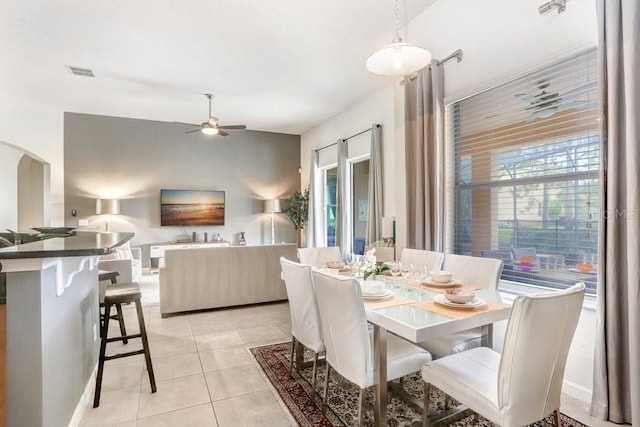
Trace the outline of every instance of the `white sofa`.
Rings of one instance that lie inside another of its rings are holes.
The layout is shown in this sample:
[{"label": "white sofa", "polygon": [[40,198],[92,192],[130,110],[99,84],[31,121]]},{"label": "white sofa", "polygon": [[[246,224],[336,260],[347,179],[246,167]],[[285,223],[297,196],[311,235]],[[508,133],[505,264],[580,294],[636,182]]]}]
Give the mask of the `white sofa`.
[{"label": "white sofa", "polygon": [[142,262],[141,249],[137,247],[130,248],[125,244],[125,249],[121,251],[117,251],[109,255],[100,257],[98,267],[100,270],[111,271],[116,271],[120,274],[117,278],[119,283],[140,282],[142,275]]},{"label": "white sofa", "polygon": [[168,250],[165,255],[165,266],[160,268],[159,276],[160,292],[160,309],[163,317],[170,313],[267,302],[287,299],[286,289],[281,278],[280,257],[296,260],[296,244],[279,244],[259,246],[200,248],[173,250]]}]

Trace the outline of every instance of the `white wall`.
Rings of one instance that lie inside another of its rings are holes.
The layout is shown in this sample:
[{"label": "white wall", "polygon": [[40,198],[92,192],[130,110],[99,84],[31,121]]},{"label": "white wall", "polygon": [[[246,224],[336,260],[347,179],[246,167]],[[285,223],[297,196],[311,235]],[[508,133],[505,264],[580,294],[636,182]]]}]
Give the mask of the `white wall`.
[{"label": "white wall", "polygon": [[[598,44],[594,0],[573,0],[567,3],[567,10],[560,14],[555,11],[543,16],[538,15],[539,0],[484,0],[440,0],[408,24],[406,41],[427,47],[436,58],[443,58],[459,48],[465,53],[461,63],[451,62],[445,64],[445,102],[452,102],[480,91],[530,70]],[[384,188],[384,215],[397,217],[397,245],[400,250],[406,241],[405,232],[403,145],[403,94],[397,78],[389,78],[389,87],[372,95],[350,109],[328,120],[320,126],[302,135],[301,163],[303,168],[302,181],[304,186],[308,185],[309,149],[329,144],[338,138],[350,135],[375,122],[383,124]],[[589,400],[592,386],[593,354],[595,338],[595,311],[584,309],[571,350],[565,380],[565,391],[583,400]]]},{"label": "white wall", "polygon": [[[4,94],[0,99],[0,141],[13,145],[29,154],[33,157],[50,165],[51,201],[51,209],[47,212],[50,216],[50,224],[41,224],[45,225],[60,226],[64,225],[64,218],[63,214],[64,204],[63,127],[63,112],[57,108],[53,108],[25,99],[20,99]],[[0,183],[0,190],[4,191],[4,183]]]},{"label": "white wall", "polygon": [[18,199],[17,192],[17,166],[20,159],[24,154],[16,149],[0,142],[0,231],[7,229],[17,230],[18,219],[17,204]]},{"label": "white wall", "polygon": [[[382,171],[384,183],[383,188],[383,216],[391,216],[395,214],[394,208],[395,200],[387,195],[394,194],[391,185],[395,182],[394,147],[394,96],[392,84],[374,93],[348,110],[328,120],[321,125],[303,134],[301,138],[301,163],[302,171],[301,180],[302,188],[306,188],[309,184],[309,178],[310,154],[311,150],[331,144],[340,138],[345,138],[358,133],[365,129],[370,128],[372,124],[377,123],[382,125]],[[349,148],[351,157],[368,151],[370,143],[370,133],[352,139]],[[330,155],[336,156],[337,151],[332,148],[321,152],[323,163],[328,164]]]}]

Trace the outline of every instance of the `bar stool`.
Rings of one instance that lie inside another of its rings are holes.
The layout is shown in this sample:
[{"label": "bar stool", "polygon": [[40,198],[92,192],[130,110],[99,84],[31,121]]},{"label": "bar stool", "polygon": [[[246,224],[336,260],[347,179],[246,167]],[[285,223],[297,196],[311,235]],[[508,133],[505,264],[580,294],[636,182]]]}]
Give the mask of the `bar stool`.
[{"label": "bar stool", "polygon": [[[106,291],[104,300],[105,310],[105,319],[102,328],[99,361],[94,398],[94,408],[99,406],[104,366],[104,361],[141,354],[145,354],[145,360],[150,382],[152,393],[156,392],[156,386],[151,359],[141,304],[141,292],[137,283],[118,283],[110,285]],[[109,321],[111,317],[111,309],[113,305],[135,302],[140,332],[141,333],[110,338],[107,337],[108,331]],[[123,341],[136,338],[141,338],[143,349],[106,356],[106,347],[107,343],[117,341]]]},{"label": "bar stool", "polygon": [[[99,282],[110,281],[112,285],[117,283],[117,276],[119,276],[119,271],[114,271],[98,270],[98,278]],[[112,316],[111,315],[111,319],[118,320],[121,334],[121,336],[126,336],[126,329],[124,320],[122,310],[121,304],[116,304],[116,308],[117,314]],[[100,293],[100,309],[101,307],[100,316],[100,331],[102,334],[102,326],[104,322],[104,301],[103,303],[104,296],[102,290]],[[129,343],[126,338],[123,342],[125,344]]]}]

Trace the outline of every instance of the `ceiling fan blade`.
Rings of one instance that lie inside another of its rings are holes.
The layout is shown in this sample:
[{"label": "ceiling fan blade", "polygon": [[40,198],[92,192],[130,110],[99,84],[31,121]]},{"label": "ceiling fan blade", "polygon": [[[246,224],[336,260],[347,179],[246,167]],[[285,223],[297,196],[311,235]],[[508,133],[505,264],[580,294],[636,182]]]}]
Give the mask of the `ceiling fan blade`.
[{"label": "ceiling fan blade", "polygon": [[229,134],[223,130],[219,128],[219,130],[218,135],[223,136],[228,136]]},{"label": "ceiling fan blade", "polygon": [[186,133],[190,133],[199,132],[202,130],[200,129],[197,129],[193,130],[185,132]]},{"label": "ceiling fan blade", "polygon": [[175,121],[172,123],[181,124],[192,126],[202,126],[199,124],[195,124],[183,122],[179,122]]},{"label": "ceiling fan blade", "polygon": [[238,129],[236,130],[246,129],[246,125],[225,125],[223,126],[218,126],[219,129],[232,129],[230,130]]},{"label": "ceiling fan blade", "polygon": [[529,94],[519,93],[513,95],[525,101],[529,101],[530,102],[536,99],[535,98],[535,97]]}]

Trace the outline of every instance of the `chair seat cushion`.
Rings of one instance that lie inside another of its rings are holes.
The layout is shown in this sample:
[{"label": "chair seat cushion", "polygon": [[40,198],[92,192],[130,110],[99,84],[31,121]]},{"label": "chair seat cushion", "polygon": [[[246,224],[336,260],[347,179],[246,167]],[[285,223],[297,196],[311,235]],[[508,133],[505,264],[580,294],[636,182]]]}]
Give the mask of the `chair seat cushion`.
[{"label": "chair seat cushion", "polygon": [[[420,371],[424,364],[432,360],[431,354],[423,349],[403,339],[389,333],[387,340],[387,379],[390,381],[412,373]],[[362,387],[368,387],[375,384],[373,370],[367,374],[366,384],[357,384]],[[373,335],[373,331],[369,331],[369,336],[371,348],[374,349]]]},{"label": "chair seat cushion", "polygon": [[424,348],[437,357],[442,357],[468,350],[473,348],[480,347],[481,343],[481,328],[474,328],[462,332],[436,338],[420,343],[419,342],[420,347]]},{"label": "chair seat cushion", "polygon": [[454,395],[461,403],[473,408],[476,412],[494,422],[500,423],[497,392],[498,372],[500,361],[500,354],[487,347],[481,347],[441,358],[428,363],[422,369],[422,377],[424,381],[433,385],[447,394]]}]

